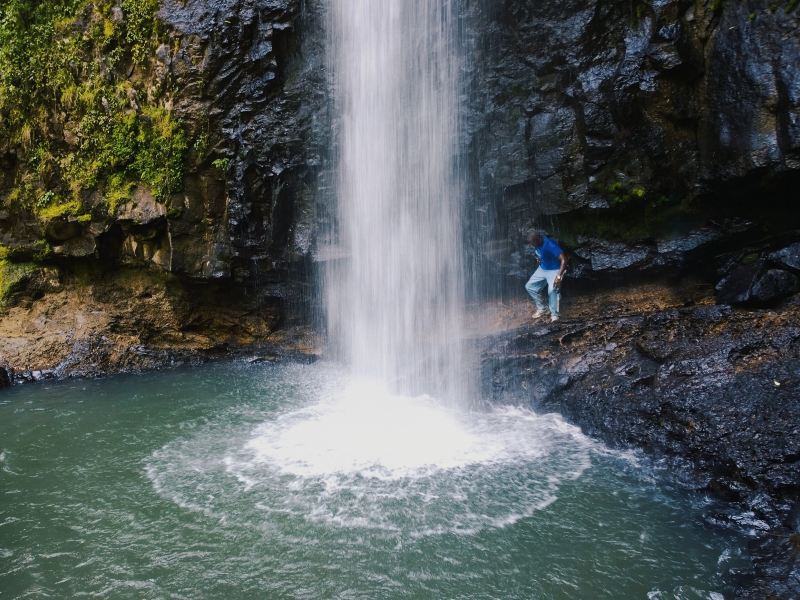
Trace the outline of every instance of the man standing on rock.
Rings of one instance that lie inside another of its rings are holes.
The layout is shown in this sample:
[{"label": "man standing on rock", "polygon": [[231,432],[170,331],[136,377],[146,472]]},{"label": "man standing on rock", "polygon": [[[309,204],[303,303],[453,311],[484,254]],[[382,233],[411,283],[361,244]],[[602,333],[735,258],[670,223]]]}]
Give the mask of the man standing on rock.
[{"label": "man standing on rock", "polygon": [[546,313],[546,309],[542,296],[543,289],[547,286],[548,294],[550,318],[553,322],[559,320],[560,296],[560,287],[566,268],[566,255],[555,241],[539,232],[534,232],[529,235],[528,242],[532,244],[539,263],[538,267],[526,284],[525,289],[531,297],[536,307],[533,318],[538,319]]}]

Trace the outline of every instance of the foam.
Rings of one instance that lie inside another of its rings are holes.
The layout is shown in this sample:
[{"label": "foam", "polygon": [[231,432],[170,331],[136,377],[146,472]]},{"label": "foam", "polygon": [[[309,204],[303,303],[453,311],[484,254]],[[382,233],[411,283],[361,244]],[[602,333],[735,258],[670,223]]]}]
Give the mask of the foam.
[{"label": "foam", "polygon": [[153,453],[144,469],[156,492],[186,510],[224,521],[243,519],[266,526],[293,519],[339,528],[365,529],[414,538],[443,534],[472,535],[486,528],[505,528],[556,503],[560,486],[581,476],[591,465],[592,442],[557,415],[541,415],[515,406],[468,412],[450,408],[427,396],[396,396],[374,382],[358,380],[330,385],[318,401],[268,416],[260,423],[231,430],[223,418]]},{"label": "foam", "polygon": [[428,396],[409,397],[391,395],[381,385],[364,381],[357,381],[327,400],[284,416],[276,421],[257,428],[245,447],[252,452],[254,463],[272,463],[282,472],[304,477],[322,476],[333,474],[357,474],[361,476],[388,480],[432,475],[436,471],[454,469],[468,465],[489,462],[508,452],[501,437],[482,435],[458,412],[444,408]]}]

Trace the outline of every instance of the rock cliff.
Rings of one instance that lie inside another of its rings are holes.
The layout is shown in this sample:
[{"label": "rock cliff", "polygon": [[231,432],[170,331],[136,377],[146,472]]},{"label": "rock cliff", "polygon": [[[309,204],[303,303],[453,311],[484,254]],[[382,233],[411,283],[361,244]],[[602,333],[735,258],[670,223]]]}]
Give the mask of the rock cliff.
[{"label": "rock cliff", "polygon": [[[326,113],[322,44],[315,13],[299,1],[117,1],[59,0],[36,8],[15,0],[4,7],[2,102],[3,129],[0,156],[4,169],[0,189],[0,295],[8,337],[0,350],[0,362],[28,379],[33,372],[63,375],[93,373],[158,364],[156,358],[141,361],[142,348],[150,348],[164,362],[237,344],[268,343],[278,329],[303,320],[320,156],[318,131]],[[39,59],[65,47],[70,59],[39,67],[40,83],[25,88],[24,59]],[[109,323],[123,324],[131,336],[106,336],[108,352],[85,355],[93,337],[110,332]],[[84,313],[94,327],[75,327],[73,314],[82,295],[93,310]],[[22,88],[30,114],[7,99]],[[17,39],[31,48],[25,56],[13,54]],[[61,348],[42,349],[37,343],[46,338]]]},{"label": "rock cliff", "polygon": [[705,266],[722,267],[717,257],[726,251],[796,240],[799,223],[794,191],[798,181],[800,87],[797,72],[800,56],[799,16],[792,3],[672,1],[613,3],[573,0],[569,2],[469,2],[468,23],[481,23],[477,30],[466,26],[468,105],[465,134],[472,195],[477,215],[474,232],[484,254],[475,260],[500,276],[522,277],[524,257],[518,252],[527,229],[535,225],[550,230],[571,250],[574,276],[595,278],[613,273]]}]

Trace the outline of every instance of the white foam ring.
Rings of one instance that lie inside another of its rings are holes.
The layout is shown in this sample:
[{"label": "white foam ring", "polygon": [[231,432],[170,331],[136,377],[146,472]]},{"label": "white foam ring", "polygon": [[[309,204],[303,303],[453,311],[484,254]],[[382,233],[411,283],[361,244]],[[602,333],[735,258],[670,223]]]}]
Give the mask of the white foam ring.
[{"label": "white foam ring", "polygon": [[[450,533],[469,535],[486,528],[506,527],[552,504],[562,483],[579,477],[589,465],[593,443],[556,415],[540,415],[520,408],[500,407],[484,412],[463,412],[444,407],[429,397],[396,397],[375,383],[360,381],[341,387],[317,403],[280,414],[242,434],[205,429],[191,439],[171,444],[153,454],[146,470],[157,492],[185,509],[230,522],[240,513],[241,518],[277,521],[292,518],[328,526],[379,530],[415,537]],[[214,499],[227,498],[224,505]]]}]

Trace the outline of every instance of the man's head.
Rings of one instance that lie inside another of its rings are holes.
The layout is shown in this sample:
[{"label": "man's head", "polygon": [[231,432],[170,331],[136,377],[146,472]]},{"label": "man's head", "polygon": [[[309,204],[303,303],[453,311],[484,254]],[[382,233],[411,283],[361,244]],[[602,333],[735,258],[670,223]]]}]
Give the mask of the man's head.
[{"label": "man's head", "polygon": [[528,242],[537,248],[542,246],[544,242],[544,238],[542,233],[538,231],[531,231],[528,236]]}]

